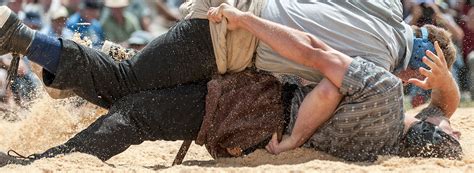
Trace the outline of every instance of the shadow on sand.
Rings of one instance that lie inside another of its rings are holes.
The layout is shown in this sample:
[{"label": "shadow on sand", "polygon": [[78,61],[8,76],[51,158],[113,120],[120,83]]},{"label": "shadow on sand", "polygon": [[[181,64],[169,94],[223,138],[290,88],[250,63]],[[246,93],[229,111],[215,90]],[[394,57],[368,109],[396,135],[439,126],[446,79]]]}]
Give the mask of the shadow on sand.
[{"label": "shadow on sand", "polygon": [[[257,167],[263,165],[292,165],[301,164],[315,160],[333,161],[348,162],[341,159],[332,156],[323,152],[317,151],[310,149],[300,148],[295,150],[277,155],[273,155],[268,153],[264,150],[258,150],[251,154],[243,157],[235,158],[222,158],[215,160],[185,160],[181,166],[196,166],[212,168],[239,167]],[[172,168],[172,166],[157,165],[153,166],[145,167],[153,170],[159,170],[163,169]],[[352,162],[350,163],[362,166],[369,166],[375,163],[361,162]]]}]

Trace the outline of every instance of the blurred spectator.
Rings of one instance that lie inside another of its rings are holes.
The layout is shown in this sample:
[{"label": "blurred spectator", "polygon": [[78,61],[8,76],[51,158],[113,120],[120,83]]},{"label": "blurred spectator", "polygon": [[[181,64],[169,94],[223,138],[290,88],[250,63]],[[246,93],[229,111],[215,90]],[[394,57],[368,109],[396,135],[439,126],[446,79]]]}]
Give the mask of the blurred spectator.
[{"label": "blurred spectator", "polygon": [[[22,10],[24,13],[29,12],[33,12],[41,14],[41,19],[44,15],[45,17],[45,12],[42,4],[40,4],[39,0],[25,0],[23,1]],[[22,15],[18,17],[21,19],[23,19],[27,16]],[[41,22],[44,23],[44,21]]]},{"label": "blurred spectator", "polygon": [[470,9],[473,4],[474,6],[474,1],[472,0],[457,0],[457,4],[456,9],[460,14],[461,15],[466,15]]},{"label": "blurred spectator", "polygon": [[74,31],[80,34],[82,38],[87,37],[91,40],[94,47],[100,47],[103,42],[105,38],[104,32],[100,23],[97,19],[99,18],[101,9],[103,4],[102,1],[96,0],[83,0],[79,7],[79,11],[70,16],[66,23],[66,27],[70,32],[63,36],[67,38],[72,38]]},{"label": "blurred spectator", "polygon": [[[470,69],[474,69],[474,51],[473,51],[468,55],[468,59],[469,69]],[[470,85],[470,89],[471,99],[474,98],[474,85]],[[472,70],[471,71],[469,75],[470,81],[474,81],[474,72],[472,72]]]},{"label": "blurred spectator", "polygon": [[410,10],[412,6],[415,3],[411,0],[401,0],[401,1],[403,8],[403,18],[404,20],[409,16],[410,12]]},{"label": "blurred spectator", "polygon": [[453,38],[455,42],[459,42],[463,39],[464,34],[462,30],[456,23],[453,16],[444,12],[449,8],[447,3],[442,2],[438,2],[441,4],[435,4],[433,0],[416,0],[415,4],[411,8],[411,14],[406,18],[406,22],[412,25],[415,25],[420,27],[426,24],[430,24],[438,26],[443,28],[447,30],[452,34],[453,34]]},{"label": "blurred spectator", "polygon": [[139,19],[139,23],[142,29],[146,31],[150,31],[150,26],[152,22],[153,18],[151,9],[150,8],[150,3],[145,0],[131,0],[129,6],[125,9],[128,11]]},{"label": "blurred spectator", "polygon": [[468,79],[470,84],[468,87],[470,91],[471,95],[471,99],[473,99],[474,97],[474,7],[470,7],[466,15],[462,16],[461,25],[465,33],[465,36],[463,42],[463,47],[462,51],[464,58],[464,59],[468,65],[468,67],[469,75],[466,75],[466,79]]},{"label": "blurred spectator", "polygon": [[462,17],[462,20],[461,25],[466,35],[463,41],[463,50],[462,48],[463,54],[467,61],[467,56],[470,52],[474,51],[474,7],[471,7],[467,14]]},{"label": "blurred spectator", "polygon": [[168,28],[174,25],[177,21],[181,19],[180,13],[179,10],[179,5],[183,2],[180,0],[175,1],[167,0],[154,0],[155,3],[154,6],[156,10],[157,14],[159,14],[159,19],[161,19],[160,23],[166,28]]},{"label": "blurred spectator", "polygon": [[166,0],[167,3],[169,7],[176,9],[177,9],[179,8],[181,4],[185,2],[185,0]]},{"label": "blurred spectator", "polygon": [[[39,2],[42,6],[45,13],[46,13],[48,12],[50,8],[53,3],[53,0],[43,0],[38,0],[38,4]],[[54,1],[58,1],[56,0],[54,0]]]},{"label": "blurred spectator", "polygon": [[46,15],[48,16],[46,17],[50,17],[50,16],[55,10],[59,9],[60,6],[62,6],[60,0],[39,0],[39,2],[42,6]]},{"label": "blurred spectator", "polygon": [[25,17],[25,15],[23,11],[23,0],[1,0],[3,1],[2,5],[6,5],[5,4],[14,12],[18,15],[19,19],[24,19]]},{"label": "blurred spectator", "polygon": [[13,110],[14,102],[11,90],[7,90],[6,88],[7,82],[7,70],[2,68],[0,68],[0,111],[4,113],[7,112],[12,112]]},{"label": "blurred spectator", "polygon": [[68,16],[69,16],[75,13],[80,10],[79,6],[80,7],[83,0],[61,0],[61,4],[68,10]]},{"label": "blurred spectator", "polygon": [[35,30],[40,30],[42,28],[43,22],[42,24],[41,14],[39,12],[35,11],[29,11],[25,12],[25,18],[23,20],[24,23],[29,27]]},{"label": "blurred spectator", "polygon": [[[464,37],[464,33],[461,27],[457,24],[450,8],[449,4],[441,0],[410,0],[412,1],[406,0],[405,2],[407,6],[410,10],[410,13],[405,20],[407,23],[421,27],[422,26],[428,24],[437,25],[435,26],[441,27],[447,30],[452,34],[452,38],[455,43],[457,43],[457,47],[459,48]],[[408,93],[411,97],[411,103],[413,107],[416,107],[427,102],[430,97],[431,93],[430,91],[425,91],[418,87],[414,86],[408,86]],[[455,63],[453,66],[452,71],[453,76],[460,85],[464,82],[459,78],[465,65],[459,53]]]},{"label": "blurred spectator", "polygon": [[41,5],[43,12],[43,26],[47,26],[51,25],[51,15],[57,11],[61,5],[60,0],[39,0],[39,2]]},{"label": "blurred spectator", "polygon": [[138,51],[142,50],[147,44],[153,40],[153,35],[152,37],[151,33],[141,30],[137,31],[135,31],[128,40],[127,42],[128,44],[128,48],[134,49]]},{"label": "blurred spectator", "polygon": [[116,43],[121,43],[127,40],[131,35],[134,31],[141,30],[137,17],[133,15],[129,12],[125,11],[125,9],[129,4],[129,0],[105,0],[105,6],[110,9],[110,14],[106,14],[101,22],[104,32],[106,36],[106,39]]},{"label": "blurred spectator", "polygon": [[2,1],[7,1],[7,6],[14,12],[19,16],[21,16],[22,10],[23,0],[4,0]]},{"label": "blurred spectator", "polygon": [[[28,59],[24,56],[20,61],[18,71],[18,77],[14,78],[11,84],[11,90],[15,103],[21,106],[27,106],[37,95],[37,89],[39,82],[35,75],[31,71]],[[0,56],[0,64],[3,69],[8,69],[10,65],[12,58],[12,54],[8,54]],[[10,91],[5,91],[8,92]]]},{"label": "blurred spectator", "polygon": [[[172,11],[169,7],[164,1],[165,0],[156,0],[156,6],[159,13],[166,19],[170,21],[176,21],[180,18],[178,14],[172,12]],[[175,3],[174,5],[176,5]]]},{"label": "blurred spectator", "polygon": [[52,12],[50,16],[51,18],[51,24],[43,27],[44,28],[40,31],[43,33],[49,35],[58,37],[62,37],[67,34],[66,24],[67,16],[68,18],[68,13],[67,9],[63,6],[60,6],[57,10],[55,10],[53,14]]}]

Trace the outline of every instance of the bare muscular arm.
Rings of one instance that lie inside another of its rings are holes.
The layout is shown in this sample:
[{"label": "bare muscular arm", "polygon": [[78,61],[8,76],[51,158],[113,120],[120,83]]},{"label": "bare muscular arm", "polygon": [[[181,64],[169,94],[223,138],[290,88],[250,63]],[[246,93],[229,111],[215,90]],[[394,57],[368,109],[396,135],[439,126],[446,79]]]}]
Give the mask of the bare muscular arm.
[{"label": "bare muscular arm", "polygon": [[311,137],[318,127],[319,127],[331,117],[342,97],[338,90],[342,83],[346,70],[353,59],[333,49],[312,35],[275,23],[259,18],[250,13],[245,13],[225,4],[217,8],[211,8],[208,14],[210,21],[215,22],[228,21],[228,28],[232,30],[237,29],[246,29],[281,55],[293,61],[319,70],[326,76],[310,94],[306,96],[299,110],[297,120],[290,136],[279,142],[275,134],[266,148],[269,152],[276,154],[293,149],[300,146]]},{"label": "bare muscular arm", "polygon": [[210,21],[218,23],[224,20],[228,20],[228,29],[232,30],[237,29],[243,29],[247,30],[256,36],[260,40],[264,42],[281,55],[293,61],[303,65],[317,69],[323,73],[326,78],[327,78],[338,87],[341,87],[342,80],[349,65],[352,61],[352,59],[346,55],[338,51],[333,49],[317,38],[310,34],[294,29],[260,18],[250,13],[242,12],[235,8],[226,4],[223,4],[216,8],[211,8],[208,13],[208,17]]},{"label": "bare muscular arm", "polygon": [[279,142],[275,136],[274,136],[270,142],[265,148],[272,153],[276,154],[290,150],[298,147],[304,144],[314,133],[321,125],[331,118],[337,106],[341,100],[343,96],[339,93],[338,88],[327,79],[323,79],[304,99],[300,107],[296,121],[293,129],[290,136]]},{"label": "bare muscular arm", "polygon": [[424,57],[423,62],[427,64],[431,69],[431,71],[420,67],[420,73],[427,78],[423,80],[415,79],[410,79],[408,82],[412,83],[424,89],[432,89],[432,98],[430,106],[435,106],[440,108],[445,114],[449,119],[457,108],[459,104],[460,100],[460,95],[459,90],[456,83],[453,78],[449,70],[443,53],[438,43],[435,41],[435,47],[437,55],[427,50],[427,55],[430,59]]}]

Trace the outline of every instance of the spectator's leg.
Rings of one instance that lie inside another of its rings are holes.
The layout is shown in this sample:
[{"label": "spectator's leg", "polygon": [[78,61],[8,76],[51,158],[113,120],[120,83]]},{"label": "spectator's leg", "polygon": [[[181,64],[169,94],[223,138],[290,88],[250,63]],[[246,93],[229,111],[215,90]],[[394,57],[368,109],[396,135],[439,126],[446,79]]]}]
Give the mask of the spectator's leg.
[{"label": "spectator's leg", "polygon": [[131,145],[136,145],[141,143],[146,140],[190,140],[195,139],[200,128],[205,108],[205,96],[207,92],[207,88],[205,83],[200,84],[184,85],[175,88],[143,92],[127,96],[114,104],[108,114],[101,117],[84,130],[65,143],[50,149],[43,153],[38,155],[38,158],[49,157],[54,157],[55,155],[76,152],[80,152],[90,154],[96,156],[102,160],[107,160],[125,150]]}]

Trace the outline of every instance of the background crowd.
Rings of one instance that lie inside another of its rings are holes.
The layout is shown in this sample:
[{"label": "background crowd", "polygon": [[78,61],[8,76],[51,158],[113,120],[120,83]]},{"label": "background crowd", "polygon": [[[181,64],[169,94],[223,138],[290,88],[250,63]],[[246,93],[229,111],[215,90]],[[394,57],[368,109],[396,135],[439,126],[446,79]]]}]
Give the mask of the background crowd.
[{"label": "background crowd", "polygon": [[[69,39],[79,37],[84,40],[90,40],[92,48],[100,49],[106,40],[119,44],[125,47],[137,50],[141,49],[157,36],[165,32],[180,19],[178,8],[183,2],[183,0],[0,0],[0,5],[6,5],[14,11],[24,23],[31,28],[43,33]],[[27,57],[22,58],[20,64],[18,77],[13,80],[12,88],[7,90],[6,85],[7,70],[13,55],[8,54],[0,56],[0,111],[14,111],[10,108],[18,106],[25,107],[36,97],[42,83],[37,76],[33,73]]]},{"label": "background crowd", "polygon": [[[100,49],[106,40],[118,43],[125,47],[140,50],[155,37],[165,32],[181,18],[178,9],[184,0],[0,0],[0,4],[9,6],[28,26],[43,33],[70,39],[78,36],[91,42],[92,47]],[[451,72],[459,84],[463,101],[471,101],[474,96],[474,73],[469,71],[474,70],[474,0],[401,0],[404,6],[404,18],[407,23],[420,26],[427,24],[431,24],[442,27],[452,33],[452,38],[459,50],[458,56]],[[19,76],[14,81],[11,89],[5,89],[7,69],[12,59],[11,55],[2,55],[0,59],[0,110],[7,111],[9,106],[26,106],[36,95],[36,90],[41,84],[38,78],[33,74],[27,57],[23,58],[20,64]],[[410,102],[413,107],[426,103],[429,98],[430,92],[413,86],[407,86],[405,90]]]},{"label": "background crowd", "polygon": [[[452,34],[452,38],[458,49],[457,60],[453,66],[452,73],[459,85],[462,96],[462,100],[469,101],[474,97],[474,85],[471,84],[474,79],[474,73],[469,69],[474,69],[474,7],[473,9],[474,0],[402,0],[404,7],[404,17],[406,22],[412,25],[421,26],[425,24],[432,24],[443,28],[447,30]],[[409,96],[411,104],[414,107],[424,103],[429,99],[430,91],[425,91],[419,88],[411,86],[406,87],[406,91]]]}]

